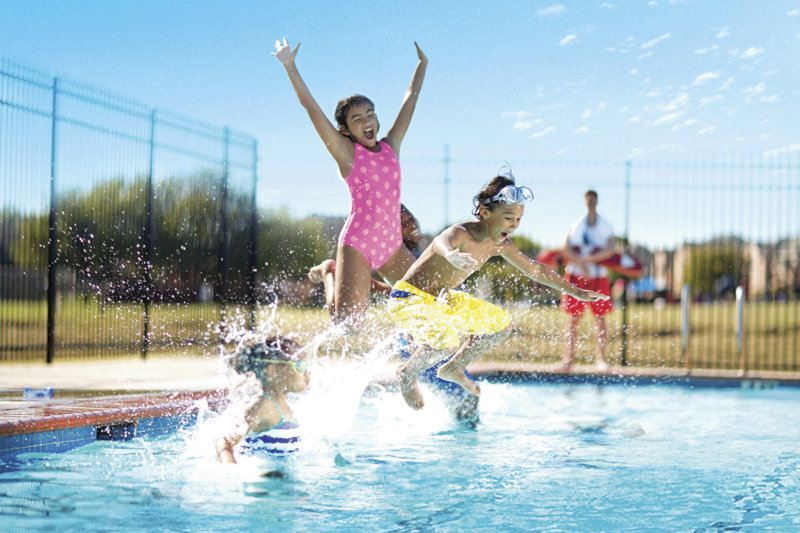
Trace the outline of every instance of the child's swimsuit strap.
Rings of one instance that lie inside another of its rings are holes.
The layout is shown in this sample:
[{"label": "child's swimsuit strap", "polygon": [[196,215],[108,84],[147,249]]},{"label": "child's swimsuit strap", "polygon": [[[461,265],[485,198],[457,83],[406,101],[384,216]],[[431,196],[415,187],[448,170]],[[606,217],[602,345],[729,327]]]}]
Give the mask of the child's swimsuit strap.
[{"label": "child's swimsuit strap", "polygon": [[264,431],[267,431],[279,427],[280,425],[284,423],[285,419],[281,409],[277,402],[269,396],[265,394],[262,393],[261,395],[266,398],[273,402],[273,403],[276,407],[280,415],[280,419],[277,424],[276,424]]}]

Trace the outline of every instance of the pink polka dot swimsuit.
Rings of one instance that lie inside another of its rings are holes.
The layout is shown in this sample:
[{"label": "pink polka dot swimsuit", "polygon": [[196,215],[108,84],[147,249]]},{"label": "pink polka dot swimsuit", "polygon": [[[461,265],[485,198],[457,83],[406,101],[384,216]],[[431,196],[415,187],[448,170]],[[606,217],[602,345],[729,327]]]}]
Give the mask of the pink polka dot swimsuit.
[{"label": "pink polka dot swimsuit", "polygon": [[356,142],[353,168],[346,180],[351,196],[351,212],[340,235],[339,244],[345,244],[358,250],[365,256],[373,270],[381,268],[386,262],[394,251],[402,245],[400,214],[400,185],[401,181],[399,161],[392,149],[387,143],[380,141],[381,151],[376,153],[371,152]]}]

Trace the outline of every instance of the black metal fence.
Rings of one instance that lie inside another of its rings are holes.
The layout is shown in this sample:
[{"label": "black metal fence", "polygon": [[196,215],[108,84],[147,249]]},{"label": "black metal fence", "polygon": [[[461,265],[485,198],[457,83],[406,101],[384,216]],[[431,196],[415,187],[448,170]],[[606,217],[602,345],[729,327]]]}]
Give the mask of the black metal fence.
[{"label": "black metal fence", "polygon": [[[578,160],[545,158],[510,161],[518,183],[532,187],[537,199],[527,208],[520,233],[528,238],[525,251],[534,256],[539,249],[561,247],[571,224],[586,212],[582,197],[589,187],[600,194],[599,213],[611,221],[620,243],[646,266],[643,277],[635,280],[620,279],[615,285],[615,309],[609,317],[610,359],[615,364],[739,370],[800,371],[800,181],[798,159],[800,144],[760,154],[686,153],[668,148],[649,153],[639,152],[624,160]],[[420,221],[425,232],[436,235],[445,224],[471,218],[472,197],[507,161],[459,156],[454,148],[441,158],[403,160],[403,200]],[[495,355],[553,363],[562,357],[564,317],[557,308],[558,295],[512,275],[513,268],[501,269],[485,266],[472,288],[485,297],[504,301],[514,312],[518,335],[497,348]],[[314,160],[274,160],[274,165],[291,164],[317,194],[340,199],[342,214],[347,208],[346,189],[326,169],[332,165],[325,156]],[[592,318],[582,320],[578,362],[591,363],[595,360]],[[429,198],[438,198],[433,211]],[[742,299],[737,308],[737,286]]]},{"label": "black metal fence", "polygon": [[221,318],[228,303],[248,308],[254,320],[257,226],[255,202],[257,147],[254,137],[151,108],[138,102],[60,78],[53,78],[21,65],[2,60],[0,74],[0,360],[34,360],[131,354],[182,348],[203,343],[209,337],[208,324]]}]

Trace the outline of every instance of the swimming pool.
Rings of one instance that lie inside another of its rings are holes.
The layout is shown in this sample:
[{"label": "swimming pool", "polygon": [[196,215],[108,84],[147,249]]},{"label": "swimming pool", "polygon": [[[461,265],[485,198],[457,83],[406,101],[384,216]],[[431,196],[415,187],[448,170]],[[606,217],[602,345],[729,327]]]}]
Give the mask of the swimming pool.
[{"label": "swimming pool", "polygon": [[[223,417],[206,412],[195,427],[158,438],[92,444],[58,455],[27,454],[0,464],[0,511],[4,529],[46,530],[293,531],[793,531],[800,529],[800,388],[757,390],[650,386],[484,383],[480,426],[474,431],[452,423],[442,405],[429,393],[425,410],[412,412],[395,391],[375,389],[328,430],[309,432],[298,457],[282,460],[245,459],[235,468],[217,465],[211,441]],[[262,477],[269,471],[282,471],[283,477]]]}]

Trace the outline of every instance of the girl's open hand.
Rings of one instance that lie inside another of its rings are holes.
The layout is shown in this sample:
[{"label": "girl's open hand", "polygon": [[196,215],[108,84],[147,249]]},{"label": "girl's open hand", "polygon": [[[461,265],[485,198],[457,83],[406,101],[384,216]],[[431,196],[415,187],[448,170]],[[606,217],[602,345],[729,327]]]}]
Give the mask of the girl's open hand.
[{"label": "girl's open hand", "polygon": [[428,59],[419,47],[416,41],[414,43],[417,51],[419,60],[423,62],[427,63]]},{"label": "girl's open hand", "polygon": [[468,253],[459,251],[454,249],[452,252],[447,254],[446,258],[452,265],[461,270],[471,274],[477,270],[479,266],[476,260]]},{"label": "girl's open hand", "polygon": [[281,44],[280,40],[276,40],[275,46],[277,51],[271,54],[274,55],[283,63],[281,64],[286,64],[294,61],[298,48],[299,50],[300,43],[296,46],[294,50],[291,49],[286,38],[283,39],[283,44]]}]

